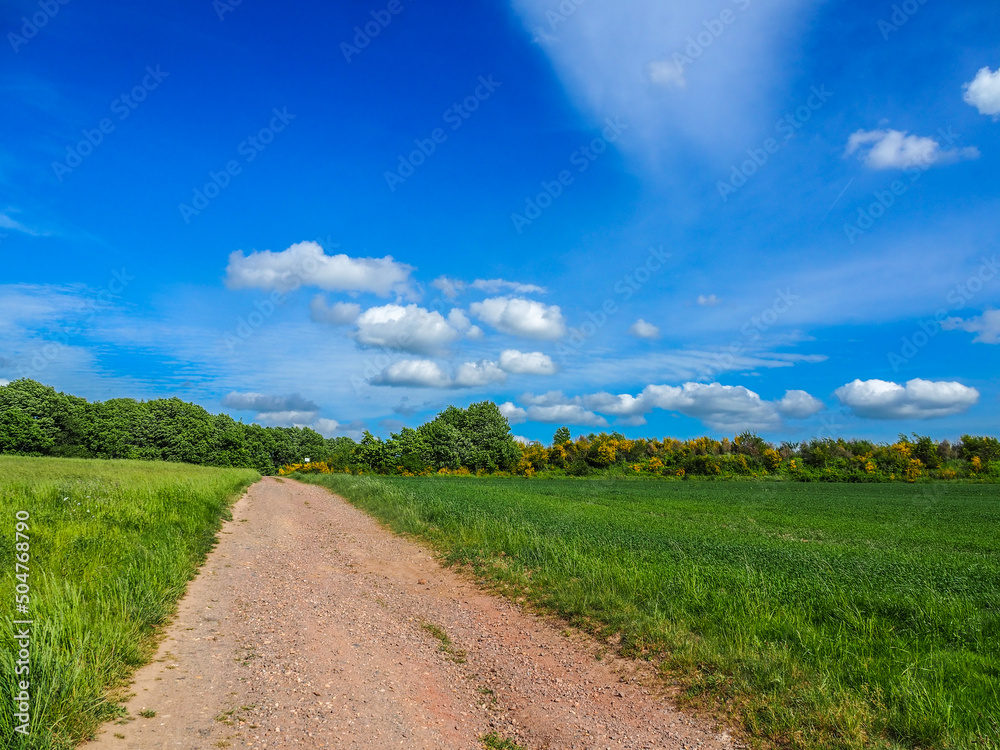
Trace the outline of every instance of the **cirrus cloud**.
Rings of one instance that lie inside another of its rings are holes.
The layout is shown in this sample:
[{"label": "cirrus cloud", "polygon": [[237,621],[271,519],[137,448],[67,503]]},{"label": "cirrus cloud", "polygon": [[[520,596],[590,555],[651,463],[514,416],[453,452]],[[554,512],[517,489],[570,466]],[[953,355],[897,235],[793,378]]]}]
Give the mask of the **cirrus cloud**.
[{"label": "cirrus cloud", "polygon": [[858,416],[873,419],[924,419],[948,416],[964,412],[978,401],[980,393],[975,389],[953,381],[931,381],[915,378],[902,385],[893,382],[876,379],[864,381],[857,379],[837,389],[834,393],[838,400]]}]

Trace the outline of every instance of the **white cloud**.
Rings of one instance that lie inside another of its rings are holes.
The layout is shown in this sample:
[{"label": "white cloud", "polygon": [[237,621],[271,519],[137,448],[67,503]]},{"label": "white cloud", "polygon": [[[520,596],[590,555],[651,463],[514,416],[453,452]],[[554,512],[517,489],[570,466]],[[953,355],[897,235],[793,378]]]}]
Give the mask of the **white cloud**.
[{"label": "white cloud", "polygon": [[547,406],[530,406],[527,410],[528,419],[539,422],[595,426],[604,426],[608,424],[605,418],[580,406],[571,404]]},{"label": "white cloud", "polygon": [[317,418],[318,412],[314,411],[281,411],[279,412],[261,412],[256,415],[255,421],[263,425],[271,426],[302,427],[308,426]]},{"label": "white cloud", "polygon": [[327,305],[324,295],[316,294],[310,302],[310,318],[315,322],[333,325],[347,325],[355,322],[361,311],[361,306],[356,303],[337,302],[332,305]]},{"label": "white cloud", "polygon": [[479,362],[468,362],[458,366],[453,384],[457,387],[476,387],[505,381],[508,374],[498,366],[496,362],[483,360]]},{"label": "white cloud", "polygon": [[[528,33],[551,59],[553,70],[562,81],[568,96],[594,125],[618,116],[629,128],[615,146],[635,152],[639,160],[654,166],[663,153],[693,148],[706,154],[743,152],[747,138],[746,123],[756,121],[777,104],[768,93],[776,80],[789,81],[788,40],[816,12],[813,5],[795,0],[724,3],[727,22],[720,20],[720,9],[681,0],[620,0],[603,3],[571,3],[579,7],[564,24],[551,20],[560,3],[549,0],[513,0]],[[683,60],[683,75],[677,69],[677,59]]]},{"label": "white cloud", "polygon": [[683,65],[679,62],[672,60],[654,60],[647,63],[645,67],[646,76],[652,84],[659,86],[682,88],[686,87]]},{"label": "white cloud", "polygon": [[491,294],[507,292],[517,294],[543,294],[547,292],[545,288],[532,284],[528,284],[501,279],[477,279],[470,283],[443,275],[435,279],[431,285],[440,290],[448,299],[453,299],[467,289],[473,289]]},{"label": "white cloud", "polygon": [[654,339],[658,337],[660,333],[660,329],[656,326],[647,322],[640,318],[629,328],[629,333],[639,338],[650,339]]},{"label": "white cloud", "polygon": [[961,330],[977,334],[973,341],[975,343],[1000,344],[1000,310],[985,310],[981,316],[968,319],[964,319],[953,317],[942,321],[942,328],[946,330]]},{"label": "white cloud", "polygon": [[539,352],[523,352],[516,350],[511,349],[501,352],[499,363],[500,368],[509,373],[516,374],[551,375],[556,374],[557,368],[549,356]]},{"label": "white cloud", "polygon": [[269,426],[296,427],[309,427],[328,437],[338,430],[339,423],[333,419],[318,418],[320,408],[317,404],[297,393],[277,396],[254,392],[231,392],[224,397],[221,402],[224,407],[239,411],[256,411],[254,419],[256,423]]},{"label": "white cloud", "polygon": [[260,413],[299,412],[319,412],[319,406],[312,401],[303,397],[297,393],[281,396],[276,396],[255,392],[231,392],[224,397],[221,402],[224,407],[240,411],[254,411]]},{"label": "white cloud", "polygon": [[963,412],[976,403],[980,394],[976,389],[951,381],[931,381],[920,379],[912,379],[902,386],[897,383],[875,379],[864,381],[857,379],[835,390],[834,394],[842,404],[848,407],[858,416],[874,419],[922,419],[946,416]]},{"label": "white cloud", "polygon": [[638,417],[649,410],[644,399],[627,394],[614,395],[606,392],[603,392],[582,397],[582,401],[585,406],[595,411],[620,417]]},{"label": "white cloud", "polygon": [[803,419],[811,416],[824,408],[823,403],[803,390],[788,390],[783,398],[774,405],[780,414],[787,417],[799,419]]},{"label": "white cloud", "polygon": [[697,304],[701,306],[713,306],[718,304],[720,300],[718,298],[715,294],[707,295],[699,295],[697,299]]},{"label": "white cloud", "polygon": [[970,82],[963,85],[964,95],[964,102],[976,107],[981,114],[992,115],[996,120],[1000,115],[1000,68],[994,72],[988,67],[983,67],[978,72],[975,78]]},{"label": "white cloud", "polygon": [[337,421],[332,419],[321,418],[316,420],[312,426],[313,429],[325,437],[332,437],[340,431],[341,425]]},{"label": "white cloud", "polygon": [[572,402],[562,392],[557,390],[548,392],[540,395],[536,395],[529,393],[524,394],[521,398],[522,402],[528,405],[534,405],[545,406],[568,403]]},{"label": "white cloud", "polygon": [[526,437],[518,435],[512,435],[513,440],[523,445],[527,446],[532,444],[536,442],[531,440]]},{"label": "white cloud", "polygon": [[471,324],[471,322],[462,309],[455,308],[450,311],[447,319],[449,324],[458,331],[463,333],[467,338],[474,339],[482,338],[483,334],[482,329],[477,326]]},{"label": "white cloud", "polygon": [[441,388],[469,388],[478,387],[506,381],[507,373],[500,369],[496,362],[484,360],[459,364],[453,378],[438,364],[431,360],[404,360],[389,365],[378,375],[369,381],[375,385]]},{"label": "white cloud", "polygon": [[449,299],[453,299],[459,295],[464,290],[466,286],[465,282],[442,275],[431,282],[431,286],[439,290]]},{"label": "white cloud", "polygon": [[525,422],[527,419],[527,413],[525,409],[518,407],[510,401],[497,405],[501,413],[508,421],[511,425]]},{"label": "white cloud", "polygon": [[442,353],[448,345],[460,336],[459,332],[436,311],[429,311],[414,304],[404,306],[390,304],[369,309],[357,318],[357,329],[353,335],[356,341],[365,346],[382,347],[407,352],[432,355]]},{"label": "white cloud", "polygon": [[500,279],[476,279],[470,286],[471,288],[491,294],[505,292],[510,292],[516,294],[545,294],[547,290],[545,288],[532,284],[528,284]]},{"label": "white cloud", "polygon": [[860,151],[860,155],[867,166],[874,169],[905,169],[913,167],[928,168],[936,164],[944,164],[966,159],[977,159],[981,153],[975,148],[942,150],[938,142],[932,138],[909,135],[904,131],[890,130],[869,131],[859,130],[850,136],[845,154],[850,155]]},{"label": "white cloud", "polygon": [[367,292],[382,296],[393,294],[411,295],[410,277],[413,267],[397,262],[390,256],[382,258],[353,258],[343,254],[328,256],[317,242],[308,241],[298,243],[281,252],[255,251],[244,257],[243,251],[233,252],[229,257],[226,280],[227,287],[234,289],[255,288],[287,292],[303,286],[314,286],[327,291]]},{"label": "white cloud", "polygon": [[1,378],[0,379],[0,387],[2,387],[10,384],[11,381]]},{"label": "white cloud", "polygon": [[725,386],[715,382],[710,384],[689,382],[681,386],[649,385],[639,395],[598,393],[568,398],[559,390],[540,395],[525,394],[521,400],[529,406],[528,417],[534,419],[539,414],[550,414],[558,407],[573,407],[578,410],[617,417],[620,423],[636,425],[645,423],[644,415],[656,408],[677,412],[700,420],[713,429],[740,431],[744,429],[774,429],[781,425],[782,417],[806,418],[822,408],[822,404],[804,391],[788,391],[782,400],[773,402],[764,400],[756,393],[742,386]]},{"label": "white cloud", "polygon": [[742,386],[731,386],[714,383],[709,384],[689,382],[680,386],[650,385],[643,390],[641,397],[651,406],[680,413],[700,420],[713,429],[740,431],[744,429],[772,429],[780,425],[780,418],[774,403],[762,400],[758,394]]},{"label": "white cloud", "polygon": [[404,360],[393,363],[385,368],[381,373],[371,380],[371,384],[393,386],[432,387],[444,388],[451,385],[451,379],[436,362],[428,360]]},{"label": "white cloud", "polygon": [[470,304],[470,312],[479,319],[506,333],[529,338],[550,340],[559,338],[567,331],[560,307],[546,305],[537,301],[520,298],[497,297]]}]

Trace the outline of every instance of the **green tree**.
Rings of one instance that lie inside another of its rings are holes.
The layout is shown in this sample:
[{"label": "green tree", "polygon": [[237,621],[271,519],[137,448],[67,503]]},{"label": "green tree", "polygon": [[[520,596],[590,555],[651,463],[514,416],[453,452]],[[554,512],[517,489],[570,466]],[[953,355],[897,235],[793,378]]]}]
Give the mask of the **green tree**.
[{"label": "green tree", "polygon": [[552,445],[557,446],[564,445],[572,441],[570,430],[565,425],[557,429],[553,437]]},{"label": "green tree", "polygon": [[52,438],[45,434],[36,421],[16,407],[7,409],[0,414],[0,453],[45,454],[49,452],[54,444]]}]

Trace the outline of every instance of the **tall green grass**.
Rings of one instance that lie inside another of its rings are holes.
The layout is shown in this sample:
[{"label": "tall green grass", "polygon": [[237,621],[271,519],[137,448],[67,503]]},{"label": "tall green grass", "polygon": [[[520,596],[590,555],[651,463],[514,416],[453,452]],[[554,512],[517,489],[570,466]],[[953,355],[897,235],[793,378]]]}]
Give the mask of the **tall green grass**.
[{"label": "tall green grass", "polygon": [[[215,540],[216,533],[233,500],[260,475],[245,469],[214,469],[171,463],[9,457],[0,455],[0,564],[5,571],[0,603],[0,747],[21,750],[62,750],[73,747],[121,710],[109,692],[124,685],[132,672],[150,658],[155,648],[157,628],[164,624]],[[28,737],[13,732],[12,698],[16,694],[15,651],[12,620],[25,618],[14,610],[15,516],[18,511],[29,512],[30,560],[30,617],[33,621],[30,668],[32,729]]]},{"label": "tall green grass", "polygon": [[304,475],[300,479],[328,486],[395,529],[431,541],[451,562],[471,564],[483,579],[511,595],[521,595],[583,627],[619,636],[624,653],[657,657],[667,677],[681,681],[686,701],[725,711],[760,743],[799,748],[998,748],[1000,742],[1000,499],[994,487],[981,485],[810,485],[769,482],[682,482],[358,477],[343,475]]}]

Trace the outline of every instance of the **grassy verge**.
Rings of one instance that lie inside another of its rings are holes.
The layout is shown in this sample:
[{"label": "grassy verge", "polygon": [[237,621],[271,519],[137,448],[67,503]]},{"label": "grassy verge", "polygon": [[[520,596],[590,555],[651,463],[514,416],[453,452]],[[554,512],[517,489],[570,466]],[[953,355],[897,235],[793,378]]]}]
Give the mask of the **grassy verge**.
[{"label": "grassy verge", "polygon": [[[18,750],[62,750],[73,747],[121,710],[111,691],[124,685],[133,671],[148,660],[155,649],[157,629],[164,624],[210,548],[233,500],[260,475],[248,469],[215,469],[168,463],[8,457],[0,455],[0,560],[6,569],[0,603],[0,746]],[[15,612],[15,527],[18,510],[28,512],[30,598],[27,615]],[[30,675],[15,676],[16,651],[13,620],[31,618]],[[13,697],[19,692],[17,680],[30,679],[31,732],[27,736],[14,732]]]},{"label": "grassy verge", "polygon": [[428,540],[452,563],[471,564],[482,579],[511,596],[520,596],[602,635],[619,634],[623,652],[657,658],[667,676],[681,682],[686,701],[724,711],[760,744],[800,748],[998,748],[1000,741],[1000,499],[991,487],[972,485],[838,485],[764,482],[670,482],[358,477],[343,475],[308,475],[301,478],[333,489],[396,530]]}]

